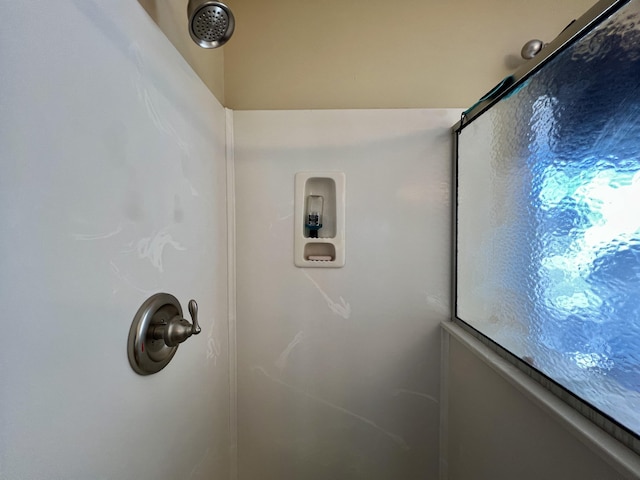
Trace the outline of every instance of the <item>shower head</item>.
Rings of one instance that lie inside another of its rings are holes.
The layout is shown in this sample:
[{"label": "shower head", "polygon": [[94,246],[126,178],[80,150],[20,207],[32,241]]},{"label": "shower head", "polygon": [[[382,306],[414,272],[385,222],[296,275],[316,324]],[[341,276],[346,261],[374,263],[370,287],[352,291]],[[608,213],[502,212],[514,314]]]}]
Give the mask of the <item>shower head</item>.
[{"label": "shower head", "polygon": [[234,17],[230,9],[222,3],[217,1],[197,0],[189,0],[188,5],[189,32],[192,39],[200,46],[204,48],[216,48],[222,45],[228,41],[234,31],[235,23]]},{"label": "shower head", "polygon": [[522,58],[528,60],[534,58],[542,49],[546,45],[542,41],[537,39],[529,40],[522,48],[521,53]]}]

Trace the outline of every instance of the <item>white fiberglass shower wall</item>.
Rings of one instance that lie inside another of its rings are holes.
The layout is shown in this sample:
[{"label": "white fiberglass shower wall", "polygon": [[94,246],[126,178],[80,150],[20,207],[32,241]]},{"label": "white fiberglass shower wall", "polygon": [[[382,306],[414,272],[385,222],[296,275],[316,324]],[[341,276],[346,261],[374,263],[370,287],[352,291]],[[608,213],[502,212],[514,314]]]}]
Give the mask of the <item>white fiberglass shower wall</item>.
[{"label": "white fiberglass shower wall", "polygon": [[[307,479],[434,479],[438,477],[439,362],[440,322],[449,318],[450,126],[459,116],[458,110],[346,110],[323,111],[234,112],[237,248],[238,429],[239,475],[241,480]],[[298,171],[321,177],[329,172],[345,175],[345,263],[343,268],[299,268],[294,265],[294,183]]]},{"label": "white fiberglass shower wall", "polygon": [[[618,473],[631,471],[597,455],[563,422],[484,364],[484,357],[445,333],[442,378],[440,374],[440,322],[450,318],[451,138],[449,122],[459,119],[460,110],[305,111],[234,111],[237,272],[238,414],[238,471],[240,480],[325,479],[373,480],[402,479],[496,480],[553,478],[616,479],[637,477]],[[299,268],[294,265],[295,213],[295,173],[341,172],[346,175],[345,262],[344,268]],[[599,437],[605,446],[613,440]]]},{"label": "white fiberglass shower wall", "polygon": [[[4,480],[85,479],[226,479],[229,475],[229,412],[225,112],[136,1],[62,0],[58,1],[2,2],[0,11],[5,22],[0,34],[0,217],[3,223],[0,238],[0,297],[5,335],[0,357],[0,476]],[[184,308],[191,297],[198,300],[202,333],[180,346],[172,362],[158,374],[146,377],[135,374],[128,363],[126,347],[130,324],[141,302],[157,291],[176,295]]]}]

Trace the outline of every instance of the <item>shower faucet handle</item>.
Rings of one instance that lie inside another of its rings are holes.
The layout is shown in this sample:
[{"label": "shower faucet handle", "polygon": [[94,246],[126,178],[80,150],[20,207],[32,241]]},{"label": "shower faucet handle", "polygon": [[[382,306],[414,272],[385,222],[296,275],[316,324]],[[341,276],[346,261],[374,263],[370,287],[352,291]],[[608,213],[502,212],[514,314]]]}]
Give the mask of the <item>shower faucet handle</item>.
[{"label": "shower faucet handle", "polygon": [[193,335],[196,335],[202,332],[197,320],[198,308],[196,301],[192,299],[188,305],[189,312],[192,318],[192,324],[180,315],[176,315],[165,323],[154,325],[151,331],[152,338],[158,340],[162,339],[167,347],[176,347]]},{"label": "shower faucet handle", "polygon": [[191,332],[194,336],[198,334],[202,331],[198,323],[198,307],[197,302],[193,299],[191,299],[188,304],[188,308],[190,315],[192,319],[192,328]]},{"label": "shower faucet handle", "polygon": [[134,371],[142,376],[156,373],[163,369],[175,355],[179,345],[193,335],[199,334],[201,330],[198,320],[198,306],[195,300],[189,300],[188,309],[192,319],[192,324],[187,320],[179,300],[173,295],[166,293],[156,293],[143,302],[134,317],[129,332],[127,351],[129,362]]}]

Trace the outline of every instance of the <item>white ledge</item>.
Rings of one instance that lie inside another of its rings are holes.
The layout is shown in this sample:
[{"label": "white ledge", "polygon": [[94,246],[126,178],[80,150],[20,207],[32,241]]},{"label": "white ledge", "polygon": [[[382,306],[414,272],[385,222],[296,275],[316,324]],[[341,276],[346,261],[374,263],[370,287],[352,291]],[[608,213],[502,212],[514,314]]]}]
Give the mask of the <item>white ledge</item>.
[{"label": "white ledge", "polygon": [[451,321],[441,322],[443,329],[466,347],[493,370],[539,407],[576,437],[577,439],[628,479],[640,480],[640,456],[622,444],[590,421],[555,395],[538,383]]}]

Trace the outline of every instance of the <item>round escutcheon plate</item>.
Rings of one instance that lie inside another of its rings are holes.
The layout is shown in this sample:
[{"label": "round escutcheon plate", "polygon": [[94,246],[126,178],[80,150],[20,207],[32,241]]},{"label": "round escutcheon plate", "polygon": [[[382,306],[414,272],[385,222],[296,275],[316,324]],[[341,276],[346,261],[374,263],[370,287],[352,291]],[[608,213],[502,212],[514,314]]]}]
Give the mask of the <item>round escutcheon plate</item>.
[{"label": "round escutcheon plate", "polygon": [[183,312],[180,303],[173,295],[166,293],[158,293],[147,299],[138,310],[133,320],[128,337],[128,356],[132,369],[141,375],[148,375],[158,372],[168,364],[175,354],[178,347],[168,347],[162,339],[154,339],[150,333],[157,325],[165,325],[176,316],[182,317]]}]

